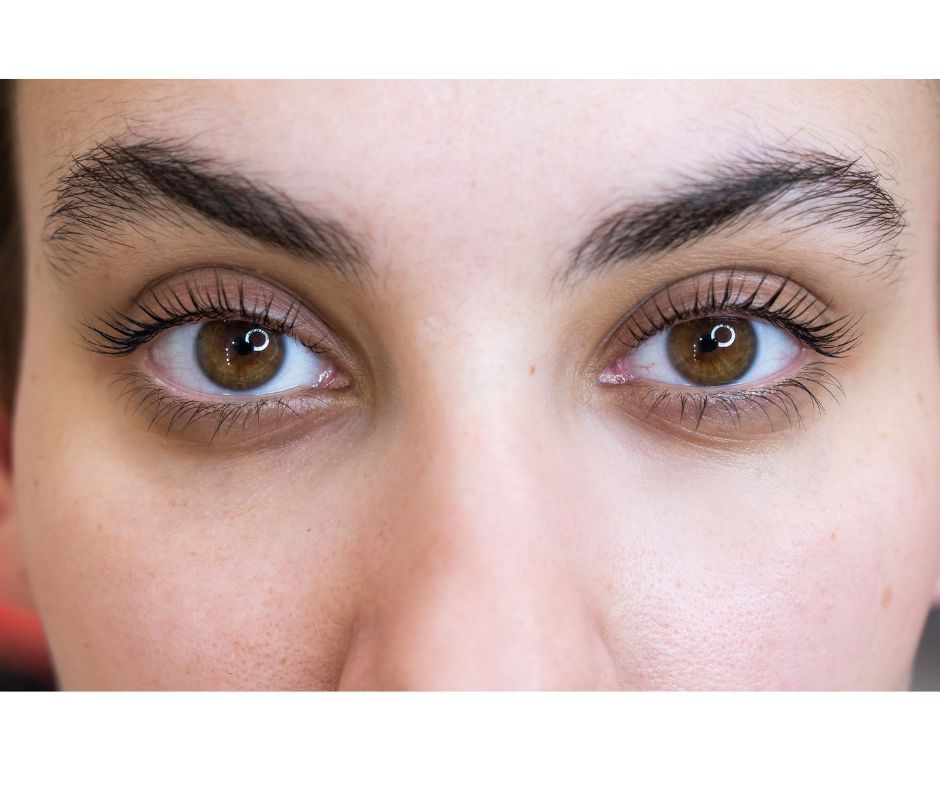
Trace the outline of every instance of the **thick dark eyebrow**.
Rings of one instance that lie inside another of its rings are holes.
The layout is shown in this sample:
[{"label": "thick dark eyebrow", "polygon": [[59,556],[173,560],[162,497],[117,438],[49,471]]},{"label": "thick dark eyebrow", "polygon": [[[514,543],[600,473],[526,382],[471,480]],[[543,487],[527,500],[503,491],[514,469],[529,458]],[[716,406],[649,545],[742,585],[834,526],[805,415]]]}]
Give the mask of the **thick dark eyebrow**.
[{"label": "thick dark eyebrow", "polygon": [[144,222],[191,226],[191,218],[202,218],[218,229],[233,230],[244,237],[332,269],[351,278],[360,278],[370,269],[361,244],[353,232],[334,219],[310,210],[301,210],[287,194],[250,178],[178,142],[142,140],[127,143],[112,139],[72,158],[54,185],[45,234],[52,263],[60,271],[72,273],[84,256],[108,244],[115,244],[118,232],[125,227],[139,228]]},{"label": "thick dark eyebrow", "polygon": [[599,271],[620,261],[672,251],[720,231],[739,229],[758,219],[780,218],[787,221],[788,231],[825,224],[853,232],[859,237],[854,250],[862,261],[874,263],[877,271],[891,270],[900,255],[895,242],[906,225],[901,207],[882,185],[883,176],[859,158],[851,159],[820,151],[792,151],[769,149],[758,153],[734,158],[686,181],[657,199],[632,205],[601,222],[575,250],[571,264],[563,276],[565,280]]}]

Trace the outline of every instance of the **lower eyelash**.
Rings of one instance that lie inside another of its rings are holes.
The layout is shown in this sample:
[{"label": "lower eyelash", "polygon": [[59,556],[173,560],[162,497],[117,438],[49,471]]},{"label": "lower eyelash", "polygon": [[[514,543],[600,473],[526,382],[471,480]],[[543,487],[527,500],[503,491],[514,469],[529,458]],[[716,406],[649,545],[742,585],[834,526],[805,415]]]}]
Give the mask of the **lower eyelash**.
[{"label": "lower eyelash", "polygon": [[744,408],[756,408],[762,412],[773,432],[778,430],[773,416],[786,417],[787,426],[804,426],[800,400],[809,405],[818,413],[825,412],[825,400],[830,398],[838,404],[844,396],[843,388],[829,368],[835,366],[829,361],[810,362],[796,374],[782,381],[761,388],[736,391],[685,391],[667,390],[649,385],[641,395],[640,404],[646,405],[646,400],[652,400],[646,411],[646,419],[653,418],[668,408],[679,410],[675,423],[681,427],[691,422],[693,431],[698,432],[704,419],[726,421],[727,426],[740,426]]},{"label": "lower eyelash", "polygon": [[[209,445],[218,437],[229,433],[236,427],[245,429],[253,419],[260,425],[262,415],[269,413],[278,421],[284,414],[301,417],[289,399],[281,397],[260,398],[234,403],[201,401],[189,399],[175,394],[142,373],[130,372],[118,377],[113,383],[123,386],[118,396],[119,401],[123,399],[130,413],[150,412],[152,416],[147,429],[151,432],[158,424],[166,423],[165,437],[176,427],[183,432],[203,421],[211,431],[208,440]],[[306,397],[316,396],[307,392]]]}]

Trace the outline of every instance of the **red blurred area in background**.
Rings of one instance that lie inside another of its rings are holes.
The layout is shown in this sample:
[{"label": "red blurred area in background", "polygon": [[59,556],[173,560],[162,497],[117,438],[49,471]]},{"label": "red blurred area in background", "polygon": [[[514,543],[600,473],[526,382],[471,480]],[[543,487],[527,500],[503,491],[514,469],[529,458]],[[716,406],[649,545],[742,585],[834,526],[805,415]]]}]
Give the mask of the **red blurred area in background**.
[{"label": "red blurred area in background", "polygon": [[42,683],[52,683],[52,669],[48,651],[41,623],[35,613],[0,603],[0,668],[28,677]]}]

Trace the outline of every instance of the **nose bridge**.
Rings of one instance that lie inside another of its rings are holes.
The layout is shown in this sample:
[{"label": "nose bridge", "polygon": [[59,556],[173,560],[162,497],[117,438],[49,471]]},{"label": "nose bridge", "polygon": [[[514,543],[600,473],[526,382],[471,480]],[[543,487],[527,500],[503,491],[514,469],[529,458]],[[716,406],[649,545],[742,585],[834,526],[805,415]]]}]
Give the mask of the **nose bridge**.
[{"label": "nose bridge", "polygon": [[522,572],[559,563],[563,553],[563,535],[559,533],[561,488],[554,446],[559,440],[546,436],[545,417],[536,404],[540,398],[536,384],[504,371],[469,393],[457,393],[458,385],[445,387],[420,405],[419,423],[408,429],[404,460],[400,466],[407,476],[406,487],[411,491],[406,506],[411,533],[419,543],[433,546],[455,566],[492,575],[506,574],[513,578]]},{"label": "nose bridge", "polygon": [[416,528],[428,527],[433,534],[449,533],[455,540],[467,539],[482,550],[505,537],[505,520],[515,520],[514,544],[542,531],[553,515],[552,496],[557,429],[548,429],[544,381],[533,374],[535,370],[525,359],[527,341],[494,301],[483,307],[451,310],[450,314],[414,321],[418,328],[407,347],[423,350],[398,353],[407,360],[405,375],[421,384],[408,392],[398,437],[403,485],[422,494],[412,494],[408,502]]},{"label": "nose bridge", "polygon": [[407,430],[398,469],[399,506],[381,557],[373,594],[352,642],[343,681],[345,686],[408,688],[496,688],[596,686],[610,678],[606,653],[585,600],[581,597],[567,558],[565,516],[551,451],[540,445],[540,415],[531,408],[520,408],[513,395],[499,396],[490,391],[455,410],[443,398],[421,410],[420,426]]}]

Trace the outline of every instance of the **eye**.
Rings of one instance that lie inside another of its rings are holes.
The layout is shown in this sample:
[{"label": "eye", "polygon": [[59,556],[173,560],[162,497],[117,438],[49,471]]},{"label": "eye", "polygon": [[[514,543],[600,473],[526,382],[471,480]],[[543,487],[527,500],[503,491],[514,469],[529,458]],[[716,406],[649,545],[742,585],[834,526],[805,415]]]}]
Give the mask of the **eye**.
[{"label": "eye", "polygon": [[154,340],[149,354],[158,374],[165,382],[195,393],[220,396],[262,396],[296,389],[319,388],[338,388],[346,384],[345,379],[332,364],[293,337],[259,324],[231,320],[206,320],[165,330]]},{"label": "eye", "polygon": [[823,414],[829,401],[840,403],[845,392],[836,375],[840,368],[838,360],[848,355],[860,342],[859,316],[834,313],[826,302],[790,278],[756,270],[718,269],[693,275],[662,288],[635,306],[613,330],[603,348],[606,366],[596,379],[603,387],[605,400],[639,421],[686,440],[727,448],[747,439],[761,440],[794,427],[805,428],[807,416]]},{"label": "eye", "polygon": [[637,346],[635,350],[612,365],[601,376],[601,382],[621,383],[633,380],[653,381],[678,386],[711,387],[729,387],[753,384],[777,377],[789,370],[803,351],[803,345],[788,331],[764,321],[733,316],[711,316],[682,321],[660,331]]}]

